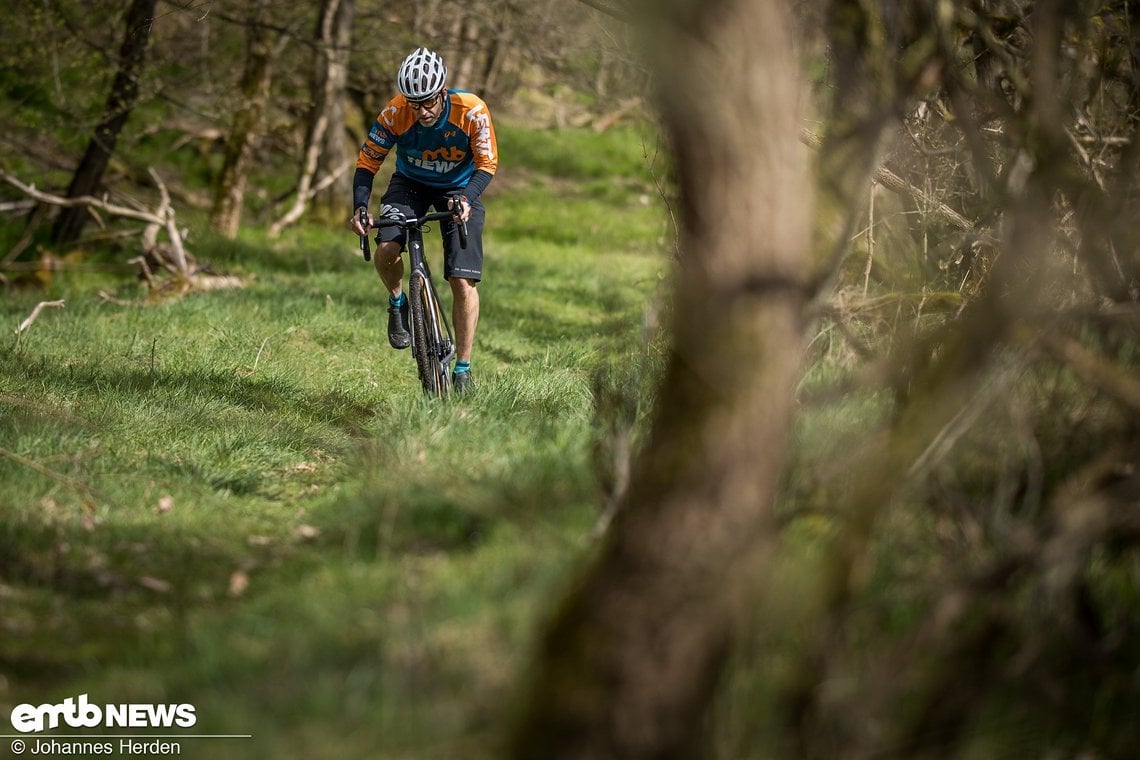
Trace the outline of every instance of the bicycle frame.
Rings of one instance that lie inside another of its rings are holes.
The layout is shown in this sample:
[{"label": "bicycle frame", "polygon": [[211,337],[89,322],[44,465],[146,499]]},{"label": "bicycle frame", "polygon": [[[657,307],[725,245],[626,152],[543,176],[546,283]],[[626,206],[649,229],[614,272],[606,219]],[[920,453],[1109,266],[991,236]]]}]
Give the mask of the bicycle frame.
[{"label": "bicycle frame", "polygon": [[[441,397],[449,390],[451,364],[455,356],[455,349],[452,331],[443,309],[424,254],[421,227],[408,227],[409,279],[409,297],[412,302],[412,351],[416,359],[425,391]],[[416,320],[422,320],[421,326]]]},{"label": "bicycle frame", "polygon": [[[450,388],[451,376],[451,364],[456,354],[453,333],[439,298],[424,251],[422,230],[428,222],[446,220],[453,216],[450,211],[428,213],[420,217],[406,217],[402,219],[379,218],[370,225],[375,228],[395,226],[404,229],[407,235],[407,249],[409,261],[409,277],[408,296],[410,304],[412,351],[417,363],[417,370],[425,392],[442,398]],[[369,260],[371,252],[367,236],[361,236],[361,247],[365,260]],[[459,224],[460,245],[466,248],[466,224]],[[367,226],[367,220],[362,211],[361,223]]]}]

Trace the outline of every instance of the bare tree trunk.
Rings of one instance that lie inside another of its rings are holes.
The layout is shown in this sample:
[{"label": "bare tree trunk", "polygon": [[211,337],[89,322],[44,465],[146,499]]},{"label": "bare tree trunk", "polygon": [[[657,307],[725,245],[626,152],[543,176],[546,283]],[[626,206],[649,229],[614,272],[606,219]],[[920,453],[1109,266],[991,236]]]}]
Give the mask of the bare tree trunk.
[{"label": "bare tree trunk", "polygon": [[247,56],[239,89],[242,105],[237,112],[227,141],[225,160],[215,193],[210,223],[219,232],[228,237],[234,237],[239,227],[254,149],[262,128],[264,113],[268,102],[277,34],[262,23],[267,4],[262,0],[257,5],[247,27]]},{"label": "bare tree trunk", "polygon": [[318,165],[318,176],[336,178],[315,197],[315,204],[326,210],[339,212],[343,209],[346,199],[351,197],[351,166],[345,166],[343,162],[356,153],[349,145],[346,129],[346,105],[351,47],[351,39],[355,8],[355,0],[340,0],[337,14],[333,21],[333,47],[330,52],[327,89],[329,93],[327,109],[329,127],[325,132],[322,149]]},{"label": "bare tree trunk", "polygon": [[[343,122],[343,101],[347,77],[348,46],[344,42],[350,36],[353,11],[353,0],[323,0],[318,20],[316,34],[316,63],[312,90],[313,102],[306,134],[301,172],[293,204],[287,212],[270,227],[269,234],[275,237],[286,226],[298,220],[306,209],[316,176],[331,142],[337,142],[339,147],[343,147],[343,129],[329,129],[330,124],[340,126]],[[344,205],[344,199],[349,197],[349,191],[345,189],[339,196],[338,208]],[[341,151],[333,160],[342,164],[347,151]]]},{"label": "bare tree trunk", "polygon": [[446,30],[440,30],[436,51],[440,53],[449,64],[448,83],[454,87],[461,72],[458,67],[461,62],[461,54],[463,47],[464,14],[460,12],[453,12],[445,15],[441,20],[445,22]]},{"label": "bare tree trunk", "polygon": [[505,31],[499,31],[493,35],[487,46],[485,63],[482,74],[482,81],[480,87],[480,92],[485,99],[497,100],[499,95],[499,77],[509,46],[509,34]]},{"label": "bare tree trunk", "polygon": [[418,40],[436,40],[438,36],[438,23],[441,17],[440,0],[425,0],[414,5],[414,15],[411,27],[413,37]]},{"label": "bare tree trunk", "polygon": [[474,14],[463,16],[463,21],[459,29],[456,41],[459,58],[457,69],[455,74],[452,78],[456,86],[471,90],[479,90],[481,83],[476,80],[477,62],[477,56],[483,52],[479,43],[481,20]]},{"label": "bare tree trunk", "polygon": [[[157,0],[133,0],[127,12],[125,31],[119,55],[119,66],[100,120],[70,183],[66,197],[72,199],[96,194],[120,133],[138,99],[138,81],[144,61]],[[80,204],[62,210],[52,230],[52,239],[62,244],[77,240],[89,217],[88,209]]]},{"label": "bare tree trunk", "polygon": [[673,325],[674,347],[657,402],[651,436],[638,461],[628,495],[595,566],[578,585],[545,636],[533,691],[511,746],[514,758],[692,758],[702,719],[729,648],[735,626],[757,585],[773,536],[772,501],[779,482],[793,406],[793,387],[800,371],[810,229],[810,187],[803,146],[798,143],[800,80],[793,54],[788,12],[783,3],[745,0],[679,1],[655,10],[657,25],[651,31],[654,71],[667,88],[660,97],[663,120],[672,138],[683,201],[683,226]]}]

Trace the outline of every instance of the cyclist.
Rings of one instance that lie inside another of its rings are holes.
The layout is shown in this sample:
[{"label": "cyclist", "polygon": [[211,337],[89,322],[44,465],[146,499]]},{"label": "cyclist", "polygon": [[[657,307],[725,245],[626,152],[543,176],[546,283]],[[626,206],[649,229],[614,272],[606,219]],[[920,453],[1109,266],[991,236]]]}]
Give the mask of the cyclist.
[{"label": "cyclist", "polygon": [[[367,212],[375,175],[383,161],[395,149],[396,161],[394,172],[381,200],[381,216],[422,216],[431,206],[438,210],[452,209],[468,227],[468,247],[461,249],[455,222],[442,222],[439,229],[444,243],[444,273],[453,294],[452,320],[456,339],[456,360],[452,380],[457,393],[472,388],[471,357],[479,313],[478,283],[482,279],[484,207],[479,198],[497,171],[497,143],[487,103],[472,93],[446,87],[447,68],[439,55],[421,46],[408,55],[399,68],[396,79],[398,93],[381,110],[359,152],[353,184],[354,213],[347,226],[358,235],[367,234],[359,219],[361,209]],[[381,227],[374,265],[389,294],[388,339],[393,348],[401,349],[410,346],[407,298],[402,289],[406,233],[398,227]],[[458,204],[448,199],[451,195],[459,195]]]}]

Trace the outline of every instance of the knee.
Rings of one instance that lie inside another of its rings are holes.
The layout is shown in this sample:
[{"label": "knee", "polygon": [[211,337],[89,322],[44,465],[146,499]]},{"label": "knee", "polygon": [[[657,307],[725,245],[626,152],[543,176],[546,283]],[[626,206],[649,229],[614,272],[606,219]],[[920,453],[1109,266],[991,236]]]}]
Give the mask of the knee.
[{"label": "knee", "polygon": [[378,250],[378,255],[376,259],[377,264],[389,264],[393,263],[400,258],[401,252],[401,246],[398,242],[390,241],[380,243]]},{"label": "knee", "polygon": [[449,283],[453,294],[458,297],[466,297],[472,294],[476,291],[476,281],[470,280],[465,278],[451,277]]}]

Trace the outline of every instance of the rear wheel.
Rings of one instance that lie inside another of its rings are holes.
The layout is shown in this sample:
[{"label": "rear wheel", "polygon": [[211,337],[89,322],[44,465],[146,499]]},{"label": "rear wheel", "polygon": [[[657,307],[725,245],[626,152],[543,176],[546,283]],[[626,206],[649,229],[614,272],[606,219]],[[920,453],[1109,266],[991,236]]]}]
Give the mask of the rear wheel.
[{"label": "rear wheel", "polygon": [[413,339],[412,345],[418,374],[425,393],[440,397],[446,394],[449,386],[448,365],[442,358],[449,350],[444,344],[442,317],[437,299],[421,273],[413,273],[409,285],[410,314]]}]

